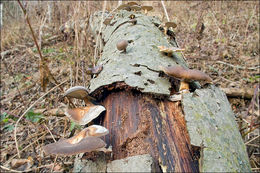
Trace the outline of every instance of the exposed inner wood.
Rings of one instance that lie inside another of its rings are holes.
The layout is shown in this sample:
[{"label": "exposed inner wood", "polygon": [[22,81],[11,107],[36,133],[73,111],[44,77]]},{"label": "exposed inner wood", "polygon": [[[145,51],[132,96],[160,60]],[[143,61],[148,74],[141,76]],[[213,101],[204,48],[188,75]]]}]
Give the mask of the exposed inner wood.
[{"label": "exposed inner wood", "polygon": [[131,156],[148,153],[152,155],[155,160],[159,162],[161,166],[168,171],[187,172],[185,171],[191,172],[198,171],[198,162],[194,159],[182,111],[182,108],[179,102],[171,102],[164,100],[155,99],[148,95],[142,94],[136,91],[115,91],[117,92],[112,92],[104,99],[102,103],[107,109],[104,119],[104,125],[109,131],[109,135],[105,136],[105,140],[108,145],[112,145],[113,149],[113,159],[120,159]]}]

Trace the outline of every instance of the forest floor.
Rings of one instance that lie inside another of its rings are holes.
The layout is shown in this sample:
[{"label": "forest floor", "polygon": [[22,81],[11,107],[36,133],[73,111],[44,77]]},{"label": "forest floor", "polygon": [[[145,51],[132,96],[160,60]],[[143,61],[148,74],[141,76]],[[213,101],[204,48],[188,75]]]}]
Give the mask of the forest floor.
[{"label": "forest floor", "polygon": [[[259,128],[260,123],[259,104],[259,2],[209,2],[205,3],[199,2],[180,2],[174,1],[167,4],[170,19],[176,22],[178,26],[174,31],[179,47],[184,48],[184,55],[190,68],[200,70],[211,76],[215,84],[228,90],[237,89],[241,96],[230,95],[228,98],[236,117],[239,129],[247,148],[251,166],[253,171],[260,171]],[[42,150],[43,146],[53,139],[66,138],[70,135],[72,130],[80,128],[61,113],[56,115],[57,108],[65,108],[66,102],[62,96],[63,92],[56,85],[54,80],[41,85],[40,79],[39,62],[40,58],[27,24],[22,17],[19,21],[6,23],[1,29],[1,130],[1,138],[0,145],[1,154],[0,161],[2,170],[14,170],[67,171],[72,169],[74,157],[61,157],[45,156]],[[64,38],[59,29],[67,20],[57,22],[53,24],[46,23],[44,17],[38,16],[38,18],[32,19],[31,23],[38,39],[41,35],[41,51],[51,72],[64,90],[76,85],[85,85],[90,78],[83,70],[92,64],[94,52],[94,42],[89,33],[76,31],[76,38]],[[155,11],[149,15],[157,15],[160,19],[167,20],[163,16],[159,1],[154,3]],[[74,13],[71,19],[78,19],[81,15]],[[249,92],[248,98],[243,97],[243,92]],[[42,91],[42,86],[46,84],[46,91]],[[14,130],[16,130],[17,142],[14,137]],[[84,8],[77,4],[75,8]],[[18,119],[24,114],[21,120],[17,123]],[[19,153],[17,151],[16,145],[18,143]],[[77,101],[78,105],[83,104]]]}]

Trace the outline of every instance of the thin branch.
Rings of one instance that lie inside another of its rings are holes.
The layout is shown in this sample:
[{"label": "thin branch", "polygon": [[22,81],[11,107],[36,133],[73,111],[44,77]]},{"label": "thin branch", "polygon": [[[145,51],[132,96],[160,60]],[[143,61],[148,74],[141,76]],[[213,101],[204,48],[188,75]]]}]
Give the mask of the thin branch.
[{"label": "thin branch", "polygon": [[235,68],[239,69],[243,69],[254,70],[260,68],[260,66],[251,67],[247,67],[237,66],[221,61],[216,61],[216,63],[222,64]]},{"label": "thin branch", "polygon": [[166,8],[163,0],[161,0],[161,3],[164,10],[164,12],[166,16],[168,23],[170,21],[167,11],[167,9]]},{"label": "thin branch", "polygon": [[43,98],[58,87],[68,81],[66,79],[65,81],[58,85],[57,85],[51,89],[43,95],[30,106],[24,113],[20,116],[15,125],[14,132],[14,137],[16,145],[17,153],[18,153],[18,157],[20,158],[20,154],[18,146],[17,138],[16,134],[17,136],[17,126],[20,121],[33,106]]}]

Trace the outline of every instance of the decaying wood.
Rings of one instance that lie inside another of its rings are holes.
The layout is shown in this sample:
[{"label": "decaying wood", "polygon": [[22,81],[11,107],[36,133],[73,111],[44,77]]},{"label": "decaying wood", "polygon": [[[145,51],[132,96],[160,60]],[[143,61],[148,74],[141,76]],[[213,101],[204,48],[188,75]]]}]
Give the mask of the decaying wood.
[{"label": "decaying wood", "polygon": [[112,145],[114,159],[118,159],[141,154],[150,154],[157,160],[164,171],[187,172],[198,172],[198,167],[197,160],[193,158],[193,154],[191,148],[183,114],[180,102],[172,102],[154,99],[150,96],[139,93],[135,93],[131,91],[121,91],[117,92],[113,92],[107,96],[103,103],[107,110],[104,120],[104,125],[110,132],[105,139],[108,145]]}]

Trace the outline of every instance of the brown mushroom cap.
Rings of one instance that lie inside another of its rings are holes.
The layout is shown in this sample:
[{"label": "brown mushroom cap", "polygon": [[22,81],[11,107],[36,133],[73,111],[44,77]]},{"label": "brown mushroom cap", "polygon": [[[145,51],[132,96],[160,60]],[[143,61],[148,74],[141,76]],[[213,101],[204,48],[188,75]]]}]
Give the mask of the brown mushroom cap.
[{"label": "brown mushroom cap", "polygon": [[170,28],[170,27],[175,28],[177,27],[177,24],[173,22],[166,22],[165,25],[165,27]]},{"label": "brown mushroom cap", "polygon": [[127,7],[131,6],[127,4],[123,4],[121,5],[116,9],[119,10],[120,10],[126,7]]},{"label": "brown mushroom cap", "polygon": [[70,97],[72,98],[83,99],[87,97],[88,97],[88,92],[87,88],[86,88],[82,86],[75,86],[73,87],[72,87],[65,92],[64,96]]},{"label": "brown mushroom cap", "polygon": [[153,10],[153,7],[151,6],[142,6],[141,9],[149,11]]},{"label": "brown mushroom cap", "polygon": [[130,6],[130,9],[136,11],[140,11],[141,9],[142,8],[138,5],[137,5]]},{"label": "brown mushroom cap", "polygon": [[81,153],[94,151],[98,149],[102,148],[106,146],[106,143],[101,139],[97,137],[94,137],[90,136],[84,138],[77,143],[72,144],[71,142],[65,139],[60,140],[57,142],[49,144],[43,147],[44,152],[48,155],[49,154],[71,155],[73,155]]},{"label": "brown mushroom cap", "polygon": [[67,116],[78,124],[80,125],[84,125],[89,123],[90,122],[94,119],[98,117],[102,112],[106,110],[103,106],[99,105],[91,105],[91,106],[80,108],[76,108],[68,109],[65,111],[65,115]]},{"label": "brown mushroom cap", "polygon": [[104,21],[103,23],[106,25],[109,25],[111,21],[113,18],[114,17],[107,17]]},{"label": "brown mushroom cap", "polygon": [[189,82],[194,80],[201,81],[205,81],[211,83],[212,81],[212,79],[206,74],[200,71],[196,70],[186,69],[181,66],[176,66],[166,67],[160,66],[159,68],[166,74],[172,77],[173,77]]},{"label": "brown mushroom cap", "polygon": [[134,2],[128,2],[127,4],[130,6],[136,5],[140,5],[138,3]]},{"label": "brown mushroom cap", "polygon": [[128,47],[128,41],[126,40],[119,40],[116,45],[118,50],[121,50],[119,51],[124,50],[125,52],[127,45]]}]

